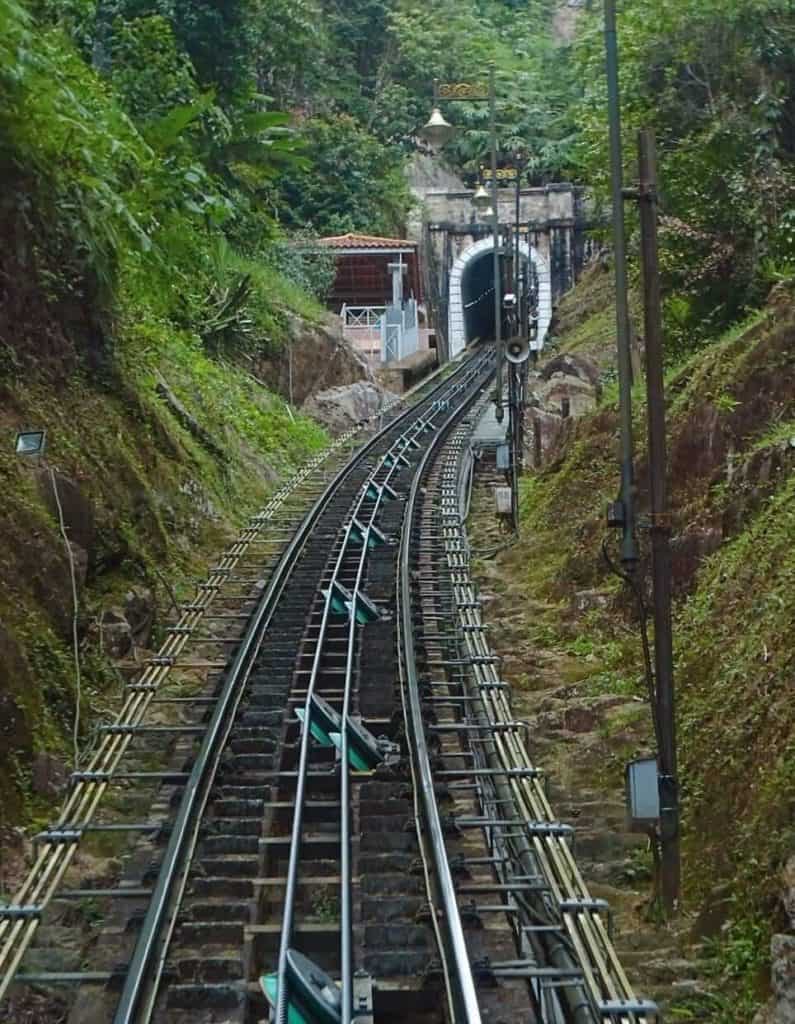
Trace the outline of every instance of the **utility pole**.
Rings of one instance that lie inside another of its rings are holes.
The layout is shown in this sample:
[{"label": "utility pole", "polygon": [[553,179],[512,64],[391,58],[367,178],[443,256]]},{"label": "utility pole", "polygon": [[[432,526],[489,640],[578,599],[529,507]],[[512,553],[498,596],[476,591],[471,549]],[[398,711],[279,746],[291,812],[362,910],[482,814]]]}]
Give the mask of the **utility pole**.
[{"label": "utility pole", "polygon": [[638,552],[635,532],[633,442],[631,396],[632,378],[631,360],[623,199],[623,177],[615,0],[604,0],[605,39],[610,151],[614,264],[616,295],[616,318],[619,388],[621,485],[619,499],[609,512],[609,525],[622,528],[621,560],[626,572],[634,572],[638,561]]},{"label": "utility pole", "polygon": [[673,650],[672,636],[670,531],[666,474],[666,435],[663,369],[663,342],[657,240],[657,185],[655,140],[652,132],[645,130],[638,135],[641,248],[643,276],[647,398],[648,406],[648,446],[651,513],[651,549],[652,557],[656,714],[658,730],[658,786],[660,809],[661,860],[661,893],[664,910],[669,914],[675,909],[680,890],[680,857]]},{"label": "utility pole", "polygon": [[495,326],[496,370],[495,389],[496,393],[495,414],[497,422],[501,423],[504,417],[503,398],[503,369],[504,357],[502,341],[502,292],[501,283],[498,190],[497,165],[496,93],[495,69],[492,63],[489,74],[490,159],[492,182],[492,228],[494,240],[493,261]]}]

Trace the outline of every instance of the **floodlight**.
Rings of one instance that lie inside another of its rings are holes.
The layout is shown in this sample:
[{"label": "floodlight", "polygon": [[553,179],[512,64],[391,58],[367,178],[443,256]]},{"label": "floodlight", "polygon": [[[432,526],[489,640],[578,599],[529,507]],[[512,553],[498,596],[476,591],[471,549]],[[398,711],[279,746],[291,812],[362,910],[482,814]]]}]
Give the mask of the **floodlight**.
[{"label": "floodlight", "polygon": [[15,454],[23,456],[37,456],[43,454],[45,446],[46,434],[45,430],[35,430],[33,431],[22,431],[17,434],[15,445]]}]

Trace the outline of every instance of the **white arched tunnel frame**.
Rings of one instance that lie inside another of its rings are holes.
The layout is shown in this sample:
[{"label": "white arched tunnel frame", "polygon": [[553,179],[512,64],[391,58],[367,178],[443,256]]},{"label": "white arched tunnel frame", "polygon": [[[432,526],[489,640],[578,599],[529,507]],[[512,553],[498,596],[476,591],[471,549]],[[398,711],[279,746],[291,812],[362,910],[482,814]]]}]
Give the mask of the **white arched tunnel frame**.
[{"label": "white arched tunnel frame", "polygon": [[[469,264],[494,248],[493,236],[488,236],[465,249],[456,259],[450,272],[448,328],[449,350],[451,358],[464,350],[467,341],[466,334],[462,285],[465,270]],[[520,242],[520,253],[534,264],[538,279],[538,330],[536,339],[531,344],[531,349],[537,351],[542,349],[550,325],[552,313],[552,297],[550,269],[546,260],[539,254],[537,250],[526,242]]]}]

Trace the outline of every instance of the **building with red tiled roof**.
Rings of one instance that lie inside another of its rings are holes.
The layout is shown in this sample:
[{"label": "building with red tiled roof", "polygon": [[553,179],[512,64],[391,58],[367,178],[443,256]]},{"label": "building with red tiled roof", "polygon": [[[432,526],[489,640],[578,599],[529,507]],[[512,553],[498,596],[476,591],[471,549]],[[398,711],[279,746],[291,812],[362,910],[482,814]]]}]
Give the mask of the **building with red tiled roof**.
[{"label": "building with red tiled roof", "polygon": [[382,237],[353,232],[322,238],[315,244],[321,249],[334,252],[336,256],[336,276],[327,300],[328,307],[341,316],[344,336],[373,362],[400,360],[404,354],[416,351],[417,347],[427,348],[430,342],[427,328],[419,325],[419,304],[422,300],[417,243],[407,239]]},{"label": "building with red tiled roof", "polygon": [[318,240],[318,246],[332,250],[337,254],[337,274],[329,294],[328,305],[337,313],[344,305],[365,306],[386,306],[392,299],[392,280],[389,263],[402,262],[407,266],[404,292],[407,297],[413,297],[421,302],[421,288],[417,250],[417,243],[406,239],[381,237],[352,232],[343,235],[326,237]]}]

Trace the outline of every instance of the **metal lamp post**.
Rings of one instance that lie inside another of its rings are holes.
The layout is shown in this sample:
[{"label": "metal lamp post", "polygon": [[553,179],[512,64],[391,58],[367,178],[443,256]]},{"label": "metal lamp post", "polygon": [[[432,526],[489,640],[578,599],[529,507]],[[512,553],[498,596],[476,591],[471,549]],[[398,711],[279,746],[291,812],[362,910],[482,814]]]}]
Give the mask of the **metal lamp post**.
[{"label": "metal lamp post", "polygon": [[633,463],[633,436],[631,396],[632,376],[630,345],[630,327],[627,292],[627,273],[623,194],[623,173],[615,0],[604,0],[606,63],[610,157],[615,286],[616,290],[616,324],[618,359],[620,427],[621,445],[621,485],[619,501],[611,508],[610,524],[622,529],[621,560],[627,572],[633,573],[638,563],[638,550],[635,532],[635,487]]},{"label": "metal lamp post", "polygon": [[490,201],[494,247],[493,266],[494,290],[495,342],[497,357],[495,399],[497,422],[502,422],[504,415],[502,395],[503,388],[502,384],[504,355],[502,343],[499,222],[497,164],[496,104],[495,72],[493,64],[489,70],[488,88],[476,83],[441,83],[434,79],[434,96],[432,113],[428,121],[420,130],[419,134],[434,148],[440,148],[450,141],[456,130],[444,117],[440,108],[440,101],[451,102],[489,102],[491,176],[491,200],[482,185],[472,199],[480,209],[488,205],[484,198]]}]

